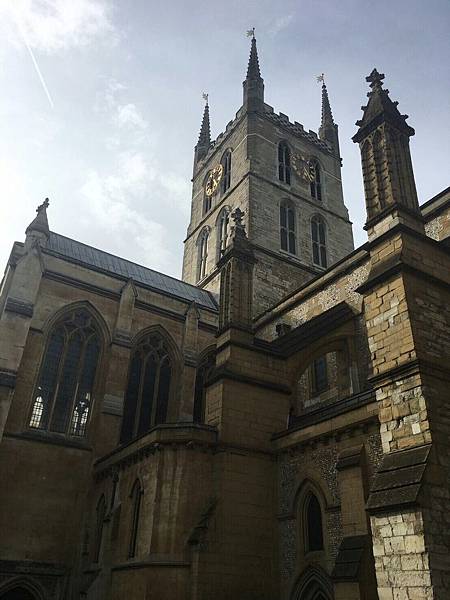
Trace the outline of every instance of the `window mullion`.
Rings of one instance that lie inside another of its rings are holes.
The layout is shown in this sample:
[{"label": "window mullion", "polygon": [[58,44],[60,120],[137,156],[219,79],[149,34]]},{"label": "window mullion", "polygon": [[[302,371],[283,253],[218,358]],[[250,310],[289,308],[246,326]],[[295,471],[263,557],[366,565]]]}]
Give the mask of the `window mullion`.
[{"label": "window mullion", "polygon": [[139,427],[140,417],[142,402],[143,387],[149,354],[142,359],[142,368],[140,373],[140,377],[138,395],[136,405],[135,416],[133,430],[133,437],[136,437]]},{"label": "window mullion", "polygon": [[58,367],[58,372],[56,380],[55,390],[51,402],[51,407],[48,418],[47,423],[46,430],[50,430],[51,424],[53,417],[54,410],[56,399],[58,396],[61,380],[62,372],[64,368],[66,358],[69,345],[70,337],[72,337],[68,334],[66,329],[64,327],[64,336],[65,338],[63,351],[61,355],[60,363]]},{"label": "window mullion", "polygon": [[161,366],[161,361],[162,363],[160,356],[159,359],[156,370],[155,377],[155,383],[153,393],[152,411],[151,416],[151,427],[155,424],[159,394],[159,385]]}]

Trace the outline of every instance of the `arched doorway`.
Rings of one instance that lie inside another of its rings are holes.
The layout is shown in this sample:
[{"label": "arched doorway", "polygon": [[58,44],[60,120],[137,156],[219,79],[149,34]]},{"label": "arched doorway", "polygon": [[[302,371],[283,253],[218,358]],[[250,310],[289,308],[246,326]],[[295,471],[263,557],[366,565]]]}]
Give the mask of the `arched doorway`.
[{"label": "arched doorway", "polygon": [[2,594],[0,591],[0,600],[37,600],[37,597],[31,592],[25,588],[18,586],[11,589]]},{"label": "arched doorway", "polygon": [[314,566],[307,569],[299,579],[296,584],[291,595],[291,600],[333,600],[332,584],[327,574],[321,568]]}]

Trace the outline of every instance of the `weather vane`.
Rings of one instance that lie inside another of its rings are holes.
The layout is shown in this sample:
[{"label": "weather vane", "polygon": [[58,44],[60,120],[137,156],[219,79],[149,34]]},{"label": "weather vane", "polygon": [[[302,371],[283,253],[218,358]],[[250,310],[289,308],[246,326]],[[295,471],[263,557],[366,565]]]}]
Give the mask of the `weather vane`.
[{"label": "weather vane", "polygon": [[325,84],[325,75],[326,74],[322,73],[320,75],[316,77],[316,79],[318,83],[323,82],[321,83]]},{"label": "weather vane", "polygon": [[205,92],[203,92],[202,97],[204,101],[205,99],[205,103],[208,105],[209,94]]},{"label": "weather vane", "polygon": [[255,27],[254,27],[246,31],[248,32],[246,33],[247,37],[252,37],[250,38],[255,39]]}]

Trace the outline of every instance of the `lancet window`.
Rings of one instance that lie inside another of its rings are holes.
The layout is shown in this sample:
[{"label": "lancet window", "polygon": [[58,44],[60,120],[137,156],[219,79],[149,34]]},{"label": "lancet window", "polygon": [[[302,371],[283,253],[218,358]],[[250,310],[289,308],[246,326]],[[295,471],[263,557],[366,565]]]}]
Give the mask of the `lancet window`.
[{"label": "lancet window", "polygon": [[313,162],[314,170],[314,179],[310,183],[310,192],[312,197],[320,202],[322,199],[322,192],[321,171],[320,164],[316,161]]},{"label": "lancet window", "polygon": [[312,244],[313,264],[326,268],[327,266],[326,231],[325,224],[322,217],[318,216],[313,217],[311,221],[311,230]]},{"label": "lancet window", "polygon": [[281,249],[292,254],[296,254],[296,242],[295,219],[295,209],[288,203],[284,202],[280,204],[280,243]]},{"label": "lancet window", "polygon": [[232,167],[231,160],[232,154],[230,150],[227,150],[224,155],[221,162],[223,168],[222,185],[222,192],[226,192],[230,188],[231,182],[231,165]]}]

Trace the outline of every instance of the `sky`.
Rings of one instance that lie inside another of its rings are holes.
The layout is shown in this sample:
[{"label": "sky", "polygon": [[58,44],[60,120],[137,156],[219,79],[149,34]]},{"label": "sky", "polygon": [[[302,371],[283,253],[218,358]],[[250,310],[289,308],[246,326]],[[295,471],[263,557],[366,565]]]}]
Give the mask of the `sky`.
[{"label": "sky", "polygon": [[24,241],[24,231],[45,197],[51,198],[48,213],[51,230],[177,277],[181,274],[182,245],[189,219],[193,148],[197,140],[203,109],[202,92],[209,92],[212,136],[217,137],[240,106],[249,50],[246,30],[255,26],[266,103],[316,132],[320,124],[320,87],[315,76],[325,73],[333,113],[339,129],[343,169],[344,198],[354,225],[355,245],[365,242],[365,208],[358,146],[351,142],[369,88],[365,78],[375,66],[386,75],[385,86],[417,132],[410,142],[420,203],[425,202],[450,184],[448,175],[450,159],[450,3],[446,0],[229,0],[171,0],[0,0],[0,264],[5,265],[14,240]]}]

